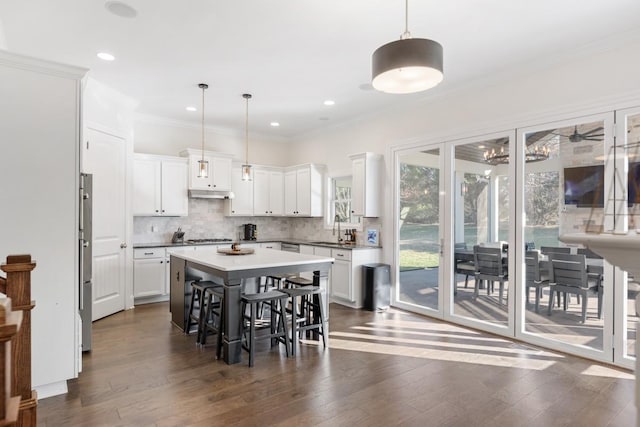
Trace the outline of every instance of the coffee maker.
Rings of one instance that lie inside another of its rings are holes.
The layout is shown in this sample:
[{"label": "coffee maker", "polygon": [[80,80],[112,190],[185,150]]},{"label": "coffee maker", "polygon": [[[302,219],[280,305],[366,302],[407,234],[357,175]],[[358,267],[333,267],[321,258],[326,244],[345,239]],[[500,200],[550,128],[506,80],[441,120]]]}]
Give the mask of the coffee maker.
[{"label": "coffee maker", "polygon": [[256,240],[257,238],[257,226],[254,224],[244,224],[244,240]]}]

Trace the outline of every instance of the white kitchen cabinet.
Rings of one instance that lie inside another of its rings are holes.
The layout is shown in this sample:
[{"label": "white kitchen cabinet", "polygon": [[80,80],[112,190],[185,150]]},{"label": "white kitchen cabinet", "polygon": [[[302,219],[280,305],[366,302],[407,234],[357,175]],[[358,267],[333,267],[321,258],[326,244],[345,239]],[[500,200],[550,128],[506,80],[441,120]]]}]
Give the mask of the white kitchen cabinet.
[{"label": "white kitchen cabinet", "polygon": [[164,247],[162,248],[143,248],[134,250],[134,298],[150,297],[163,295],[167,294],[166,256]]},{"label": "white kitchen cabinet", "polygon": [[253,214],[256,216],[275,216],[282,215],[284,211],[284,173],[280,170],[275,170],[255,168],[254,175],[254,209]]},{"label": "white kitchen cabinet", "polygon": [[356,249],[352,250],[336,249],[332,249],[332,256],[335,260],[331,270],[331,280],[330,293],[332,301],[344,305],[354,308],[362,308],[364,297],[362,279],[362,266],[365,264],[378,263],[380,260],[381,249],[375,248],[371,249]]},{"label": "white kitchen cabinet", "polygon": [[206,151],[204,153],[204,160],[208,161],[209,168],[207,177],[198,177],[199,171],[199,166],[198,161],[202,159],[202,151],[193,149],[188,149],[181,152],[180,155],[189,159],[189,190],[202,190],[231,191],[232,165],[232,156],[224,153],[217,153]]},{"label": "white kitchen cabinet", "polygon": [[252,216],[254,213],[254,181],[242,181],[242,169],[240,164],[232,168],[231,185],[231,190],[234,194],[234,198],[232,199],[225,200],[225,214],[228,216]]},{"label": "white kitchen cabinet", "polygon": [[323,213],[323,172],[318,165],[309,164],[290,168],[284,172],[284,196],[285,216],[321,217]]},{"label": "white kitchen cabinet", "polygon": [[186,159],[171,157],[140,154],[136,154],[134,158],[133,184],[134,188],[133,203],[133,216],[188,216],[188,203],[187,180],[188,167]]},{"label": "white kitchen cabinet", "polygon": [[379,217],[381,213],[382,189],[382,179],[383,175],[382,160],[382,156],[377,154],[367,152],[365,153],[351,155],[352,165],[352,214],[357,216],[372,217]]}]

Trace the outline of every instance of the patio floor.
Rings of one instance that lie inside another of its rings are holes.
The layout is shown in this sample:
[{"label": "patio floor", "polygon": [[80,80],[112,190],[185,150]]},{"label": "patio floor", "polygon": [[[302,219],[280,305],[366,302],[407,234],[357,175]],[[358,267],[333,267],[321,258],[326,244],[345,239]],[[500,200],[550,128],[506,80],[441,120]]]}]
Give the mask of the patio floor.
[{"label": "patio floor", "polygon": [[[586,322],[581,323],[581,304],[578,304],[576,296],[571,296],[567,312],[554,305],[551,315],[547,314],[549,294],[549,288],[545,288],[540,303],[539,314],[534,311],[534,293],[531,289],[530,298],[531,304],[527,304],[525,323],[526,331],[537,334],[543,337],[602,350],[604,319],[597,319],[597,294],[593,293],[588,298]],[[468,287],[464,288],[464,275],[457,275],[458,291],[454,298],[453,314],[473,319],[477,319],[506,326],[507,322],[507,308],[503,299],[503,304],[498,303],[498,284],[496,284],[493,292],[488,296],[486,290],[480,290],[478,298],[473,298],[474,284],[473,276],[469,278]],[[434,309],[438,308],[438,268],[429,268],[404,271],[400,272],[400,301]],[[627,355],[635,356],[635,343],[638,318],[635,309],[635,293],[630,291],[628,296],[627,337]],[[509,286],[506,282],[504,299],[508,294]]]}]

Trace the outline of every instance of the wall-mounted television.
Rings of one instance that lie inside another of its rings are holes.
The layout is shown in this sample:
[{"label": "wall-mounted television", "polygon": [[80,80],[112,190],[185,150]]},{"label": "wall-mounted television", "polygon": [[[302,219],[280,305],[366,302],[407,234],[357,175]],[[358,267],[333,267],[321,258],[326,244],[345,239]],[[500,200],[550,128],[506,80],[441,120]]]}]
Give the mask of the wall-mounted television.
[{"label": "wall-mounted television", "polygon": [[[565,205],[577,205],[577,207],[604,207],[604,165],[593,165],[591,166],[577,167],[564,169],[564,197]],[[628,205],[640,204],[640,162],[629,163],[628,182]]]},{"label": "wall-mounted television", "polygon": [[564,169],[564,201],[565,205],[577,205],[577,207],[604,207],[604,165],[593,165],[591,166],[577,167]]}]

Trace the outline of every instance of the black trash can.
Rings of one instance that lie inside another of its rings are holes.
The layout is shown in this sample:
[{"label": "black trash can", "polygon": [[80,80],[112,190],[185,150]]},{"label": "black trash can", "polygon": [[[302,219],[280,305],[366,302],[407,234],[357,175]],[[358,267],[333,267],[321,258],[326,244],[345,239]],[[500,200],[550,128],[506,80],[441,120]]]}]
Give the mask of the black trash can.
[{"label": "black trash can", "polygon": [[387,264],[376,263],[374,264],[366,264],[362,266],[363,287],[364,301],[364,309],[371,311],[387,309],[390,305],[391,282],[390,281],[390,266]]}]

